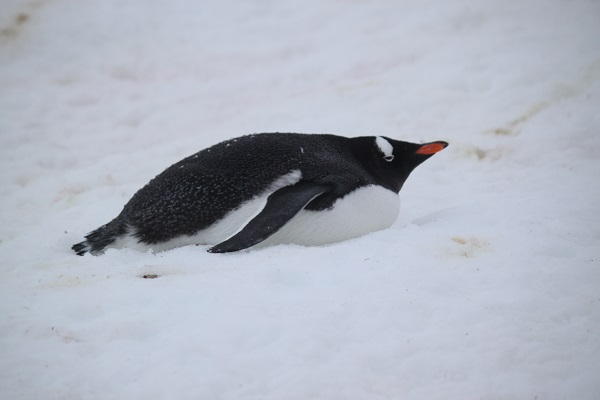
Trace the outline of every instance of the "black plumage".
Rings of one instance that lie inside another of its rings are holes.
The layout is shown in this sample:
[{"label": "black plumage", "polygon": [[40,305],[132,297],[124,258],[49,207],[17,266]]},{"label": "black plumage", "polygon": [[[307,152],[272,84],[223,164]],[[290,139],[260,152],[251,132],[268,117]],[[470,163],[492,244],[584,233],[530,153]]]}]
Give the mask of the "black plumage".
[{"label": "black plumage", "polygon": [[[432,154],[415,154],[422,145],[384,138],[393,145],[395,157],[391,160],[385,159],[373,136],[352,138],[326,134],[266,133],[244,136],[219,143],[192,155],[169,167],[137,192],[114,220],[88,234],[85,241],[72,246],[74,251],[81,255],[89,251],[94,254],[100,253],[119,237],[132,233],[139,242],[149,245],[164,242],[182,235],[190,236],[209,227],[246,201],[264,192],[277,178],[296,170],[301,171],[303,181],[322,187],[320,194],[301,207],[310,210],[327,210],[339,198],[364,185],[377,184],[397,193],[412,170]],[[446,147],[445,142],[434,142]]]}]

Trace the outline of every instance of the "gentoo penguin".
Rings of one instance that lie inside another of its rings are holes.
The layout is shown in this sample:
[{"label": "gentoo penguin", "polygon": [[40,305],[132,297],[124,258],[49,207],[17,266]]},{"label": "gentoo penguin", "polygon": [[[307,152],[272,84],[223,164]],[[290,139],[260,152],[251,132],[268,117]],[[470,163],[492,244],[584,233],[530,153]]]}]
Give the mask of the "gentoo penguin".
[{"label": "gentoo penguin", "polygon": [[208,251],[214,253],[232,252],[258,246],[288,243],[318,245],[338,242],[390,227],[399,213],[399,192],[411,172],[421,163],[448,145],[442,141],[418,144],[395,140],[381,136],[373,136],[349,138],[330,134],[263,133],[249,135],[225,141],[190,156],[166,169],[135,194],[115,219],[88,234],[83,242],[73,245],[72,249],[80,256],[88,252],[95,255],[101,254],[107,248],[133,248],[158,251],[191,244],[211,245]]}]

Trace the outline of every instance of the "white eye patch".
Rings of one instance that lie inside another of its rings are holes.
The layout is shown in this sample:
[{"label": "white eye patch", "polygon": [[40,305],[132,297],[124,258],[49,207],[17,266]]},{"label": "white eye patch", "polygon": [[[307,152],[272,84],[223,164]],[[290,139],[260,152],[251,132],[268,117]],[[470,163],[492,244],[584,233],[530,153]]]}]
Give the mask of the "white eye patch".
[{"label": "white eye patch", "polygon": [[376,144],[383,155],[383,159],[388,162],[391,162],[394,158],[393,151],[393,147],[387,140],[382,137],[376,137],[376,141],[375,139]]}]

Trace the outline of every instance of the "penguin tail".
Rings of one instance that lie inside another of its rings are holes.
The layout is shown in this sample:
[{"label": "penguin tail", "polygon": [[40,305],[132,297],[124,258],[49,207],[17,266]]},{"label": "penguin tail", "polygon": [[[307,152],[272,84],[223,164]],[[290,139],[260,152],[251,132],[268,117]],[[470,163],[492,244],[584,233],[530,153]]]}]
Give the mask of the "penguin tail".
[{"label": "penguin tail", "polygon": [[86,235],[85,240],[72,246],[72,249],[77,255],[82,256],[87,253],[94,255],[102,254],[106,247],[115,242],[116,239],[128,233],[129,229],[127,223],[118,217],[112,221],[100,227]]},{"label": "penguin tail", "polygon": [[90,247],[86,239],[85,241],[75,244],[71,247],[72,249],[77,255],[82,256],[86,253],[90,251]]}]

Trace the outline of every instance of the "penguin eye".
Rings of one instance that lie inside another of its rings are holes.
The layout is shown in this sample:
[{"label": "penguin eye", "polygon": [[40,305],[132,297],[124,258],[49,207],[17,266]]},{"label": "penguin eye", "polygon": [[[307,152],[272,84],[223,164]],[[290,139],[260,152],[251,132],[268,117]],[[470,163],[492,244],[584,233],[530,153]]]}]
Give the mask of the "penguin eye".
[{"label": "penguin eye", "polygon": [[383,155],[383,159],[387,162],[391,162],[394,158],[393,151],[394,150],[392,145],[384,138],[379,136],[375,138],[375,142],[376,146]]}]

